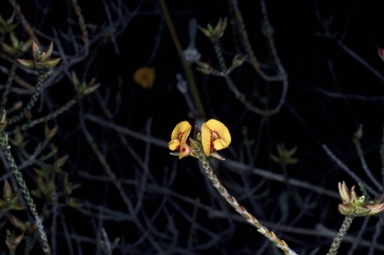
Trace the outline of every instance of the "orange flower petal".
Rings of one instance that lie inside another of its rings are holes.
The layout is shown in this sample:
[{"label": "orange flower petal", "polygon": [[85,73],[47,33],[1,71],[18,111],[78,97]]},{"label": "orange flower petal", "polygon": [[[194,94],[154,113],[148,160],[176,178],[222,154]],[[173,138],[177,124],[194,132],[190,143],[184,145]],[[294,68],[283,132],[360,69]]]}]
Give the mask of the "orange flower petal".
[{"label": "orange flower petal", "polygon": [[201,134],[202,138],[202,144],[204,152],[207,156],[209,156],[211,152],[223,149],[228,147],[231,142],[231,136],[227,127],[221,122],[214,119],[211,119],[202,125],[202,130]]},{"label": "orange flower petal", "polygon": [[183,154],[184,147],[186,144],[186,142],[191,131],[192,127],[188,121],[183,121],[179,123],[178,123],[172,132],[171,136],[171,140],[168,145],[170,150],[174,150],[178,148],[179,148],[180,152],[179,159],[186,155]]},{"label": "orange flower petal", "polygon": [[216,150],[220,150],[228,147],[229,145],[229,143],[224,139],[217,139],[213,141],[213,146],[215,149]]},{"label": "orange flower petal", "polygon": [[211,131],[207,125],[205,124],[207,123],[203,123],[202,125],[201,138],[203,149],[205,155],[209,156],[211,152],[211,143],[212,145],[211,138]]},{"label": "orange flower petal", "polygon": [[173,140],[168,143],[170,151],[171,149],[172,151],[177,149],[180,145],[180,141],[176,139],[174,140]]}]

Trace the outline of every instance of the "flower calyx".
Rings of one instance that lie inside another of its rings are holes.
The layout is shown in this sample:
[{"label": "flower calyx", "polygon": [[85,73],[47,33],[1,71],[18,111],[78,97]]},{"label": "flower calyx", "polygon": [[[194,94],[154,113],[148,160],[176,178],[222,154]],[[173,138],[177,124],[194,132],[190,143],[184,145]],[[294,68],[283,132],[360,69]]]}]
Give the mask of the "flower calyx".
[{"label": "flower calyx", "polygon": [[72,72],[72,82],[74,86],[77,93],[78,98],[82,98],[94,92],[100,87],[100,83],[95,84],[96,80],[97,79],[93,78],[87,83],[84,82],[80,82],[75,72]]},{"label": "flower calyx", "polygon": [[296,164],[298,161],[298,159],[293,157],[293,156],[297,150],[297,147],[293,147],[292,149],[287,149],[285,146],[285,144],[277,144],[276,149],[277,147],[277,155],[271,155],[270,157],[274,162],[279,164],[282,165],[287,165]]},{"label": "flower calyx", "polygon": [[14,32],[10,32],[10,37],[11,45],[9,45],[3,42],[1,42],[3,50],[9,55],[15,58],[18,58],[26,52],[31,47],[32,43],[33,42],[31,38],[24,42],[19,40],[16,36]]},{"label": "flower calyx", "polygon": [[198,27],[203,32],[205,36],[209,38],[212,42],[216,43],[224,34],[224,32],[227,26],[227,18],[221,19],[221,17],[215,27],[211,27],[213,26],[210,24],[207,25],[207,28]]},{"label": "flower calyx", "polygon": [[51,42],[47,50],[42,52],[39,48],[39,47],[35,41],[34,40],[32,44],[33,56],[33,60],[27,59],[17,59],[18,62],[24,67],[30,69],[41,71],[49,69],[55,66],[60,62],[61,58],[51,58],[52,53],[53,49],[53,43]]},{"label": "flower calyx", "polygon": [[375,215],[383,211],[384,211],[384,204],[382,201],[384,197],[383,195],[372,201],[365,201],[365,196],[357,196],[354,185],[350,190],[346,185],[345,182],[339,183],[338,184],[339,193],[342,200],[342,203],[338,205],[338,210],[341,214],[345,215],[358,216],[360,217],[365,216]]},{"label": "flower calyx", "polygon": [[13,23],[13,21],[15,17],[15,11],[7,20],[3,20],[5,19],[0,15],[0,34],[3,36],[8,33],[9,33],[15,29],[17,27],[18,23]]}]

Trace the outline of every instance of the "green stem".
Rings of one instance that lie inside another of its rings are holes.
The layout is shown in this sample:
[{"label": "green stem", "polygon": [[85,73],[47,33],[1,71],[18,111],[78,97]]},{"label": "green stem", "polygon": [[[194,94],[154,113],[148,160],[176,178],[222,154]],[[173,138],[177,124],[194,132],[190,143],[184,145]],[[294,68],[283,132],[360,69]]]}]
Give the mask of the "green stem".
[{"label": "green stem", "polygon": [[46,122],[50,120],[54,119],[58,116],[69,110],[73,105],[77,103],[78,99],[78,97],[76,96],[73,98],[64,105],[60,107],[60,108],[44,117],[34,120],[26,124],[24,124],[21,126],[21,130],[25,130],[34,126],[41,123]]},{"label": "green stem", "polygon": [[220,75],[225,79],[226,83],[230,90],[234,93],[236,98],[249,110],[257,114],[264,116],[270,116],[275,114],[279,112],[285,100],[284,101],[287,91],[287,81],[282,79],[283,85],[283,90],[280,97],[279,101],[275,108],[271,109],[264,110],[257,107],[247,100],[244,94],[239,91],[229,75],[228,69],[225,62],[221,48],[218,42],[212,41],[213,45],[221,70]]},{"label": "green stem", "polygon": [[[104,169],[106,174],[110,179],[119,193],[124,202],[127,207],[128,212],[126,213],[131,213],[132,217],[136,217],[138,213],[135,213],[135,210],[131,200],[128,196],[125,189],[123,187],[121,181],[115,173],[114,173],[112,168],[105,157],[105,155],[100,150],[97,142],[95,142],[93,136],[89,132],[86,127],[83,116],[81,116],[80,125],[83,131],[85,138],[99,162]],[[143,236],[149,235],[145,238],[148,238],[150,242],[160,255],[163,253],[162,247],[158,243],[152,236],[147,234],[147,227],[143,225],[139,220],[136,220],[136,225],[141,232]]]},{"label": "green stem", "polygon": [[31,251],[33,248],[35,241],[32,237],[28,235],[25,240],[25,243],[24,254],[27,255],[31,254]]},{"label": "green stem", "polygon": [[292,198],[295,202],[298,207],[301,208],[302,208],[302,204],[299,197],[298,196],[293,190],[291,184],[290,186],[289,178],[286,166],[286,164],[282,163],[280,165],[282,170],[282,174],[284,179],[285,185],[286,183],[288,193]]},{"label": "green stem", "polygon": [[344,219],[344,220],[335,238],[334,238],[330,248],[327,254],[328,255],[336,255],[337,253],[338,248],[339,248],[342,241],[347,232],[347,231],[350,227],[352,222],[355,217],[356,216],[351,215],[347,215]]},{"label": "green stem", "polygon": [[245,97],[239,97],[239,100],[250,110],[258,114],[265,116],[270,116],[275,114],[279,112],[285,101],[287,95],[288,89],[288,79],[287,74],[279,58],[272,34],[272,27],[270,23],[267,11],[265,2],[262,0],[260,1],[263,21],[263,24],[266,31],[267,42],[276,66],[278,71],[277,74],[272,76],[268,75],[261,70],[259,62],[252,48],[240,10],[238,6],[238,0],[230,0],[229,2],[234,19],[234,23],[237,31],[240,35],[241,39],[249,60],[251,64],[255,70],[265,81],[269,82],[278,81],[282,82],[282,90],[280,94],[279,100],[275,107],[269,110],[265,110],[259,109],[247,101],[246,102]]},{"label": "green stem", "polygon": [[14,80],[15,74],[17,67],[16,61],[14,59],[12,62],[12,66],[9,72],[7,81],[5,85],[5,89],[3,94],[1,103],[0,108],[1,109],[5,109],[5,106],[7,102],[9,93],[10,93],[12,82]]},{"label": "green stem", "polygon": [[265,236],[269,240],[277,247],[283,251],[287,255],[298,255],[294,251],[289,248],[287,243],[276,236],[276,234],[265,227],[251,214],[242,206],[238,202],[234,197],[230,195],[226,188],[221,184],[217,177],[214,173],[205,155],[202,151],[199,151],[199,155],[198,158],[201,163],[206,175],[213,185],[224,199],[249,223],[257,228],[257,231]]},{"label": "green stem", "polygon": [[379,183],[375,177],[373,176],[372,172],[369,168],[365,160],[364,156],[364,152],[362,148],[361,144],[359,140],[355,141],[354,140],[355,147],[361,163],[362,167],[364,171],[368,177],[375,185],[377,189],[383,191],[383,185]]},{"label": "green stem", "polygon": [[47,79],[50,73],[51,72],[47,69],[43,69],[45,70],[39,70],[38,73],[38,77],[36,86],[35,91],[30,100],[27,104],[26,106],[21,113],[9,119],[8,122],[9,125],[19,121],[25,117],[28,112],[30,112],[30,111],[35,104],[37,100],[43,86],[43,82]]},{"label": "green stem", "polygon": [[384,125],[382,131],[382,136],[380,148],[380,152],[381,166],[381,174],[382,176],[381,181],[383,186],[384,184]]},{"label": "green stem", "polygon": [[180,42],[177,36],[177,34],[172,22],[165,0],[159,0],[162,11],[167,25],[179,56],[187,79],[189,84],[193,99],[200,115],[203,119],[206,119],[206,117],[203,105],[200,98],[196,84],[194,78],[192,69],[190,64],[186,61],[184,56],[182,47]]},{"label": "green stem", "polygon": [[229,3],[231,8],[229,9],[231,10],[234,17],[235,22],[233,23],[238,27],[237,31],[240,33],[241,37],[241,42],[242,42],[247,53],[249,59],[256,72],[262,75],[264,75],[263,74],[260,68],[260,65],[255,54],[254,53],[249,39],[247,33],[246,28],[244,24],[242,16],[238,6],[237,0],[230,0]]},{"label": "green stem", "polygon": [[27,186],[22,174],[19,170],[16,164],[10,149],[11,149],[8,140],[8,134],[4,132],[0,132],[0,145],[2,148],[6,159],[16,180],[22,191],[23,196],[35,220],[35,224],[36,224],[43,247],[42,247],[45,255],[50,255],[51,251],[46,234],[44,231],[44,227],[41,219],[36,210],[36,206]]}]

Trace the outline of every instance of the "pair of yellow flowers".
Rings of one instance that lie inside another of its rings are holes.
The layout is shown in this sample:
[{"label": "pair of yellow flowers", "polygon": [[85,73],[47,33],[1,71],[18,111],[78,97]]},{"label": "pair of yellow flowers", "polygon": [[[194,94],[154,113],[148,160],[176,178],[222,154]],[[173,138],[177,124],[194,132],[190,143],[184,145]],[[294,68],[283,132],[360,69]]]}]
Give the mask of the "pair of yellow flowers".
[{"label": "pair of yellow flowers", "polygon": [[179,150],[179,159],[190,155],[194,156],[198,156],[198,150],[202,147],[203,151],[206,156],[209,156],[217,151],[228,147],[231,141],[231,136],[229,131],[227,127],[221,122],[214,119],[210,119],[210,120],[202,124],[201,132],[196,128],[198,130],[193,140],[191,137],[188,144],[187,140],[191,131],[192,127],[188,121],[183,121],[177,124],[172,132],[171,136],[171,140],[168,144],[170,150],[174,151],[175,150]]}]

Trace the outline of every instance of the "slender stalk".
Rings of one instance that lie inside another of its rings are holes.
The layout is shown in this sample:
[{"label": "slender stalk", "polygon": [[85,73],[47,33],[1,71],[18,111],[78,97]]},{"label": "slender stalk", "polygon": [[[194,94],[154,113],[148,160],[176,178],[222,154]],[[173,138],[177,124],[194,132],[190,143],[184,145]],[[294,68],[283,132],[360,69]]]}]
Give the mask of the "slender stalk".
[{"label": "slender stalk", "polygon": [[0,145],[3,150],[6,159],[16,180],[22,191],[23,196],[35,220],[36,225],[38,230],[40,239],[42,243],[42,248],[45,255],[50,255],[51,251],[41,218],[38,214],[36,209],[36,205],[30,193],[22,174],[19,170],[16,164],[10,149],[11,149],[8,140],[8,134],[3,131],[0,134]]},{"label": "slender stalk", "polygon": [[264,110],[257,107],[247,100],[244,94],[239,91],[229,75],[229,72],[225,62],[221,48],[218,42],[214,42],[212,41],[215,52],[218,59],[221,70],[220,74],[225,80],[230,90],[234,93],[236,98],[249,110],[257,114],[264,116],[270,116],[275,114],[279,112],[285,101],[285,98],[288,91],[288,82],[286,78],[281,80],[283,83],[282,90],[279,101],[276,106],[272,109],[268,109]]},{"label": "slender stalk", "polygon": [[180,42],[177,36],[177,34],[172,22],[165,0],[159,0],[162,11],[167,25],[174,43],[183,67],[192,95],[193,98],[201,118],[206,119],[206,117],[203,105],[201,101],[197,87],[194,78],[192,69],[190,64],[186,61],[184,56],[182,47]]},{"label": "slender stalk", "polygon": [[212,183],[215,188],[217,189],[220,194],[239,214],[249,223],[257,228],[257,231],[263,235],[269,240],[277,247],[282,250],[284,254],[291,255],[298,255],[294,251],[289,248],[287,243],[277,237],[275,233],[269,230],[265,227],[251,214],[242,206],[238,202],[234,197],[230,195],[226,188],[221,184],[207,160],[207,157],[201,151],[199,154],[199,159],[206,174],[208,178]]},{"label": "slender stalk", "polygon": [[95,155],[104,169],[106,174],[114,185],[118,191],[126,206],[128,211],[127,213],[131,215],[137,227],[141,232],[142,238],[146,238],[152,245],[155,250],[160,254],[164,253],[163,249],[153,237],[148,233],[149,231],[147,227],[142,224],[138,217],[139,213],[135,212],[134,206],[131,200],[128,196],[122,185],[121,181],[118,177],[113,171],[112,168],[103,154],[100,150],[98,145],[93,136],[89,132],[84,121],[83,115],[81,116],[80,125],[82,129],[89,146],[90,146],[92,151]]},{"label": "slender stalk", "polygon": [[368,177],[374,184],[378,190],[383,191],[384,188],[382,184],[379,183],[373,175],[366,162],[364,156],[364,154],[360,141],[355,141],[354,144],[361,163],[362,167],[364,171]]},{"label": "slender stalk", "polygon": [[52,253],[55,254],[56,254],[57,246],[57,220],[59,212],[58,208],[59,206],[58,197],[58,193],[57,195],[56,190],[53,194],[52,199],[53,204],[52,209],[52,217],[51,236],[51,243]]},{"label": "slender stalk", "polygon": [[241,37],[241,42],[242,42],[246,52],[251,64],[255,70],[261,77],[267,81],[275,81],[280,80],[287,79],[287,75],[279,58],[277,52],[272,34],[272,27],[269,21],[269,18],[267,13],[266,6],[264,1],[260,1],[263,18],[264,25],[266,30],[266,36],[268,41],[268,45],[270,49],[276,65],[279,71],[278,76],[270,76],[266,74],[261,70],[259,62],[255,54],[251,45],[243,19],[242,15],[238,6],[238,0],[229,0],[229,4],[234,17],[234,22]]},{"label": "slender stalk", "polygon": [[79,5],[78,0],[71,0],[73,7],[75,12],[78,17],[78,23],[82,33],[82,39],[86,46],[87,47],[88,47],[90,42],[89,41],[88,32],[84,17],[83,17],[81,9]]},{"label": "slender stalk", "polygon": [[379,196],[379,193],[376,191],[360,178],[360,177],[338,158],[333,153],[324,143],[322,146],[327,155],[333,160],[336,165],[345,171],[351,177],[358,183],[361,183],[366,190],[375,196]]},{"label": "slender stalk", "polygon": [[383,126],[382,132],[382,136],[380,148],[380,152],[381,166],[381,174],[382,176],[381,181],[383,186],[384,184],[384,128]]},{"label": "slender stalk", "polygon": [[344,220],[335,238],[334,238],[330,248],[327,254],[328,255],[336,255],[337,253],[338,248],[339,248],[342,241],[347,232],[347,231],[350,227],[352,222],[355,217],[356,216],[351,215],[347,215],[344,219]]},{"label": "slender stalk", "polygon": [[256,72],[262,75],[263,75],[262,71],[260,68],[260,64],[257,59],[256,55],[255,55],[253,50],[249,39],[247,33],[243,20],[241,13],[239,9],[237,0],[231,0],[228,2],[233,15],[234,15],[235,22],[233,22],[237,25],[238,29],[237,29],[240,34],[242,38],[241,42],[243,43],[243,47],[244,47],[246,51],[251,64],[254,68]]},{"label": "slender stalk", "polygon": [[9,125],[19,121],[24,118],[29,111],[30,111],[37,101],[40,94],[41,90],[43,86],[43,82],[47,79],[50,73],[51,72],[47,69],[43,69],[45,70],[40,70],[38,73],[37,83],[36,86],[35,91],[30,100],[25,107],[22,112],[15,116],[9,119],[8,122]]},{"label": "slender stalk", "polygon": [[25,130],[34,126],[41,123],[46,122],[50,120],[54,119],[60,115],[67,111],[74,105],[78,102],[79,98],[76,96],[73,98],[64,105],[60,107],[60,108],[44,117],[34,120],[26,124],[24,124],[21,126],[21,130]]},{"label": "slender stalk", "polygon": [[[246,100],[244,96],[238,97],[239,92],[236,92],[236,88],[234,89],[233,81],[230,81],[229,77],[224,77],[229,87],[235,94],[238,99],[250,110],[258,114],[265,116],[269,116],[278,113],[285,102],[288,90],[288,76],[279,58],[272,34],[272,27],[269,20],[265,2],[262,0],[260,1],[264,28],[265,28],[268,46],[278,71],[276,75],[270,76],[263,72],[260,66],[260,64],[252,48],[244,23],[242,15],[239,8],[237,0],[229,0],[228,2],[233,16],[235,27],[240,36],[240,39],[247,54],[248,59],[256,72],[267,82],[278,81],[282,82],[282,90],[280,94],[279,101],[273,109],[263,110],[256,107]],[[216,48],[218,45],[214,45],[217,56],[218,52]],[[228,76],[224,70],[222,70],[224,74]],[[223,66],[220,67],[223,69]]]},{"label": "slender stalk", "polygon": [[7,81],[5,85],[5,89],[4,90],[0,107],[0,109],[5,109],[5,106],[7,102],[9,93],[10,93],[12,82],[13,81],[15,77],[15,73],[17,68],[17,65],[15,60],[12,61],[12,66],[9,72]]}]

